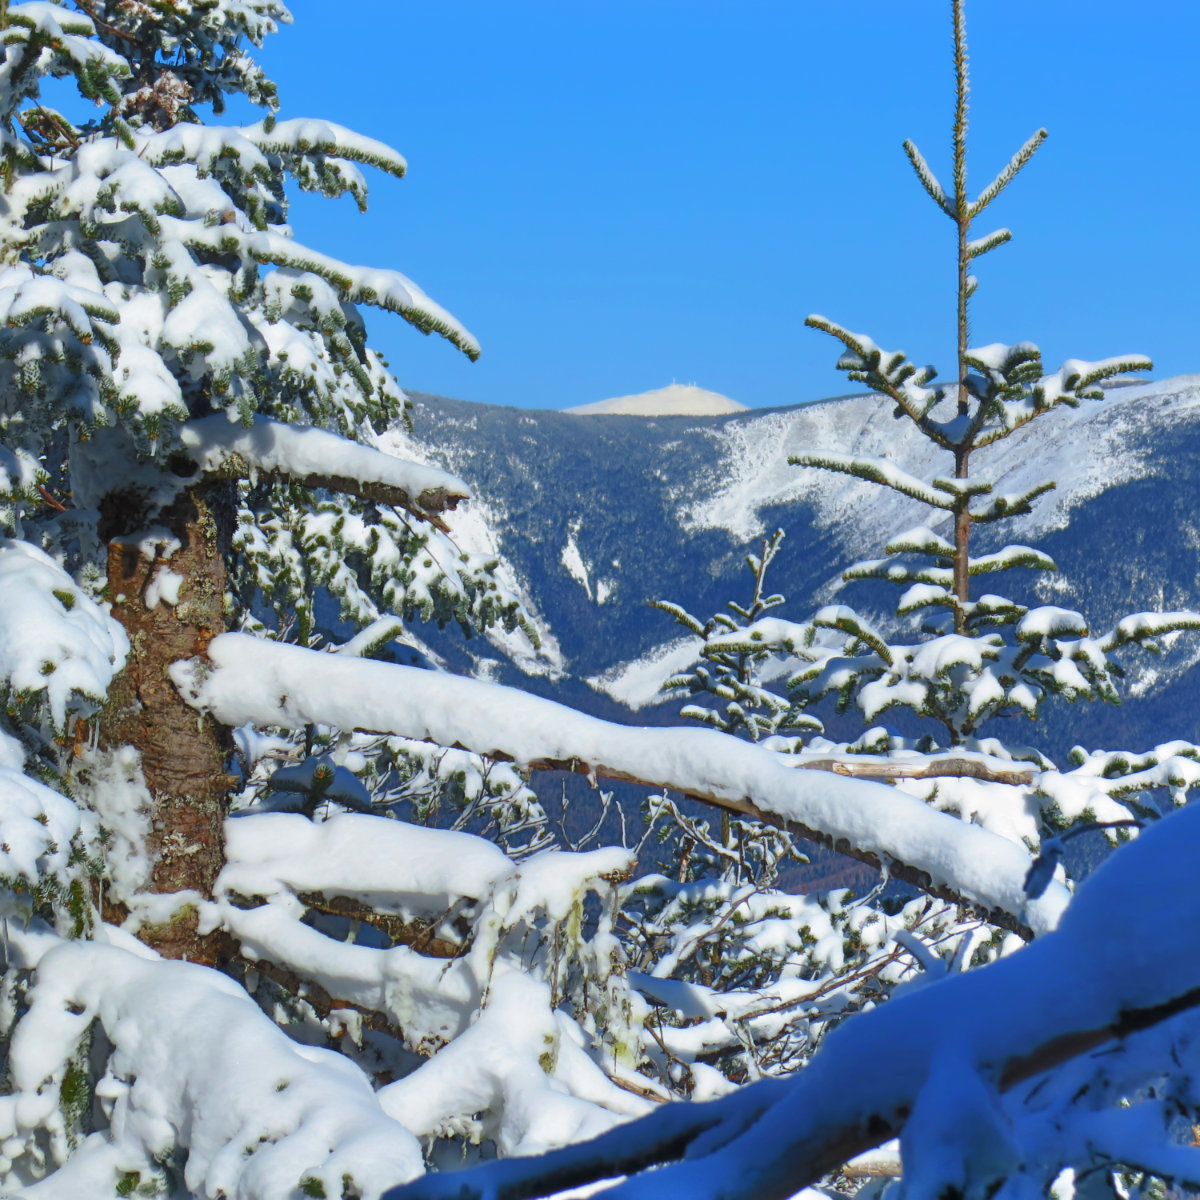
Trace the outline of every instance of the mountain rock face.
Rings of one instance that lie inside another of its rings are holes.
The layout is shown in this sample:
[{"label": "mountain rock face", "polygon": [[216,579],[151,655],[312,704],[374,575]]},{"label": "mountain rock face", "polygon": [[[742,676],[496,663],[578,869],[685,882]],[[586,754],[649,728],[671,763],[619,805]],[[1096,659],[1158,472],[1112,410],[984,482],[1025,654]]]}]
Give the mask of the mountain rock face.
[{"label": "mountain rock face", "polygon": [[[849,397],[798,407],[710,417],[591,416],[500,408],[414,393],[416,434],[388,433],[384,447],[451,469],[471,484],[477,498],[454,518],[454,535],[464,549],[487,550],[501,558],[504,577],[525,599],[543,641],[536,652],[521,635],[466,642],[447,633],[430,644],[448,665],[535,690],[610,719],[642,724],[674,720],[674,710],[655,703],[661,681],[693,660],[696,641],[647,601],[672,599],[703,620],[749,592],[744,559],[764,534],[782,527],[788,536],[767,580],[789,603],[773,614],[799,621],[838,597],[894,626],[895,590],[878,583],[842,583],[840,571],[857,560],[879,556],[890,536],[929,520],[928,510],[864,481],[788,465],[788,455],[818,449],[887,458],[921,478],[947,471],[946,457],[894,416],[888,403],[876,396]],[[1111,388],[1105,399],[1051,413],[980,454],[974,471],[1003,492],[1018,492],[1048,477],[1058,484],[1023,518],[979,529],[978,553],[1016,542],[1036,546],[1054,557],[1061,570],[1048,581],[1010,579],[1004,589],[1015,599],[1079,609],[1099,632],[1129,611],[1200,608],[1200,375],[1158,383]],[[1200,638],[1182,635],[1162,658],[1130,655],[1123,706],[1058,704],[1037,727],[1011,719],[984,731],[1061,756],[1071,747],[1141,750],[1174,738],[1200,740]],[[829,730],[853,735],[862,725],[848,717]]]}]

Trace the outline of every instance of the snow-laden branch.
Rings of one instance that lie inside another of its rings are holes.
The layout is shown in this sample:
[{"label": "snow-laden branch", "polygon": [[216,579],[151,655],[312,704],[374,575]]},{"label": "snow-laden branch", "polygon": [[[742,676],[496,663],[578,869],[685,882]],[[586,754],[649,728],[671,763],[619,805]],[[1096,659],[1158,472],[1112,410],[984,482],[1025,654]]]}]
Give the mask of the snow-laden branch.
[{"label": "snow-laden branch", "polygon": [[822,452],[807,452],[788,457],[789,464],[823,469],[850,475],[885,486],[935,508],[952,510],[955,502],[945,491],[939,491],[885,459],[862,457]]},{"label": "snow-laden branch", "polygon": [[223,413],[185,423],[179,430],[183,447],[203,473],[216,477],[278,477],[313,488],[322,488],[400,507],[446,530],[438,515],[470,497],[470,489],[460,478],[436,468],[407,461],[314,427],[296,427],[258,416],[250,427],[232,421]]},{"label": "snow-laden branch", "polygon": [[[370,1028],[382,1028],[425,1061],[376,1093],[384,1111],[422,1139],[477,1126],[507,1154],[535,1152],[596,1135],[623,1118],[646,1114],[650,1106],[612,1083],[583,1049],[584,1035],[565,1013],[556,1012],[569,969],[560,944],[550,961],[534,953],[539,928],[563,926],[588,892],[604,891],[632,869],[631,852],[613,847],[580,854],[549,850],[516,865],[492,843],[471,834],[426,828],[359,814],[345,814],[317,823],[296,814],[262,813],[235,817],[227,822],[227,863],[215,887],[216,902],[202,906],[205,921],[232,934],[244,954],[290,988],[298,988],[318,1009],[356,1009]],[[340,907],[313,904],[313,894],[362,900],[393,944],[385,948],[343,941],[304,923],[301,904],[337,913]],[[604,964],[606,981],[614,963],[611,934],[599,927],[574,951]],[[407,938],[404,917],[426,934]]]},{"label": "snow-laden branch", "polygon": [[[594,1141],[537,1158],[512,1160],[446,1176],[431,1176],[389,1193],[386,1200],[480,1200],[523,1200],[627,1175],[603,1195],[618,1200],[685,1195],[697,1200],[784,1200],[862,1151],[900,1135],[906,1186],[914,1195],[990,1196],[1003,1180],[1023,1170],[1035,1182],[1060,1168],[1058,1151],[1029,1130],[1038,1114],[1022,1114],[1016,1086],[1094,1050],[1131,1037],[1200,1005],[1200,957],[1179,953],[1179,931],[1200,924],[1200,893],[1195,886],[1193,863],[1200,850],[1200,806],[1170,816],[1106,862],[1084,885],[1054,933],[993,965],[902,995],[833,1031],[810,1065],[792,1079],[760,1083],[708,1104],[674,1105]],[[1124,1066],[1144,1081],[1171,1067],[1168,1041],[1159,1041]],[[1079,1141],[1068,1111],[1053,1140]],[[1083,1111],[1079,1121],[1094,1123],[1097,1113]]]},{"label": "snow-laden branch", "polygon": [[[377,1196],[383,1188],[421,1174],[424,1168],[418,1138],[384,1111],[366,1075],[347,1058],[320,1048],[296,1045],[233,980],[202,966],[161,960],[119,931],[105,928],[102,935],[116,944],[64,941],[6,922],[8,962],[38,969],[27,1012],[13,1034],[8,1062],[9,1094],[0,1099],[0,1125],[6,1132],[5,1154],[14,1158],[23,1146],[43,1143],[50,1128],[50,1154],[58,1163],[71,1158],[57,1178],[70,1195],[111,1195],[115,1178],[155,1178],[156,1163],[178,1146],[185,1150],[184,1183],[192,1195],[260,1197],[291,1195],[301,1186],[308,1195],[340,1195],[351,1186],[358,1195]],[[109,1117],[107,1136],[93,1137],[72,1153],[73,1130],[64,1127],[61,1109],[70,1107],[71,1070],[81,1045],[86,1050],[96,1020],[113,1048],[108,1067],[95,1092]]]},{"label": "snow-laden branch", "polygon": [[3,611],[0,615],[0,687],[11,690],[17,698],[43,693],[55,728],[64,729],[69,715],[90,716],[103,701],[113,677],[123,667],[129,646],[124,629],[91,599],[47,554],[26,542],[0,538],[0,594],[3,598]]},{"label": "snow-laden branch", "polygon": [[[386,144],[329,121],[310,118],[264,121],[235,130],[221,131],[234,138],[239,134],[266,155],[319,155],[348,160],[372,166],[398,177],[406,174],[407,164],[403,156]],[[143,138],[143,144],[154,146],[165,139],[160,135]]]},{"label": "snow-laden branch", "polygon": [[1022,885],[1031,860],[1022,846],[936,811],[892,788],[829,774],[791,770],[776,754],[713,730],[629,728],[594,718],[548,700],[486,682],[370,661],[319,653],[238,634],[224,634],[210,644],[209,660],[175,664],[171,676],[189,702],[233,726],[251,723],[298,728],[314,723],[406,736],[538,767],[563,768],[670,789],[773,823],[784,822],[799,833],[875,865],[887,863],[893,873],[937,894],[968,901],[988,911],[990,919],[1027,935],[1044,933],[1055,925],[1068,896],[1057,886],[1036,902],[1027,902]]}]

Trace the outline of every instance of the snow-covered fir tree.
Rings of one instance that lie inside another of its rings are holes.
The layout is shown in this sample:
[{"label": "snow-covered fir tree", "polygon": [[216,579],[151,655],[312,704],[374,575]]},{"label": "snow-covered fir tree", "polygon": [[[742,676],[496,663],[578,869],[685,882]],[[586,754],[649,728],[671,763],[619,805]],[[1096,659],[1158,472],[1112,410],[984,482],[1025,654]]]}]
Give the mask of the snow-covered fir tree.
[{"label": "snow-covered fir tree", "polygon": [[[987,664],[1004,691],[992,713],[1056,690],[1105,692],[1114,650],[1188,623],[1184,617],[1127,622],[1106,642],[1059,618],[972,599],[970,546],[914,534],[897,552],[934,556],[905,581],[950,614],[945,672],[916,664],[850,614],[787,627],[762,586],[773,544],[754,563],[754,598],[707,630],[705,691],[734,702],[704,728],[629,729],[420,660],[419,618],[481,631],[522,617],[485,562],[458,552],[451,521],[469,489],[451,474],[383,453],[377,434],[404,414],[405,397],[366,343],[360,306],[381,307],[475,355],[474,339],[396,271],[342,264],[303,242],[286,222],[288,185],[366,201],[363,167],[403,173],[392,149],[321,120],[277,119],[278,97],[248,51],[290,15],[278,0],[80,0],[3,5],[0,392],[0,904],[2,912],[0,1191],[37,1197],[536,1197],[612,1182],[612,1196],[786,1197],[838,1170],[846,1181],[893,1168],[850,1158],[900,1135],[907,1195],[969,1197],[1093,1188],[1115,1167],[1196,1182],[1193,1152],[1171,1141],[1169,1118],[1195,1112],[1197,957],[1179,950],[1200,920],[1191,874],[1200,831],[1192,808],[1148,828],[1073,896],[1051,870],[1061,849],[931,798],[872,780],[914,774],[893,744],[797,745],[795,713],[761,685],[762,654],[800,639],[820,692],[843,651],[852,696],[892,679],[869,658],[908,663],[904,695],[946,726],[947,758],[1020,773],[1046,769],[977,742]],[[523,773],[544,766],[644,783],[660,821],[688,822],[693,866],[667,879],[638,848],[560,849]],[[972,441],[1089,387],[1088,370],[1034,380],[1031,353],[975,354],[964,420],[933,411],[960,402],[854,338],[851,367],[922,407],[918,419],[953,444],[986,408]],[[920,889],[911,899],[785,896],[771,887],[797,836],[843,850]],[[1183,790],[1197,763],[1168,746],[1144,759],[1088,759],[1073,772],[1081,796],[1159,782]],[[964,469],[919,494],[961,527],[989,513]],[[1019,950],[982,969],[980,911]],[[248,127],[205,124],[235,95],[264,108]],[[680,795],[728,813],[719,835],[681,809]],[[966,122],[961,0],[954,0],[960,127]],[[940,201],[967,237],[965,182],[956,168],[954,197]],[[1059,820],[1087,813],[1063,792]]]}]

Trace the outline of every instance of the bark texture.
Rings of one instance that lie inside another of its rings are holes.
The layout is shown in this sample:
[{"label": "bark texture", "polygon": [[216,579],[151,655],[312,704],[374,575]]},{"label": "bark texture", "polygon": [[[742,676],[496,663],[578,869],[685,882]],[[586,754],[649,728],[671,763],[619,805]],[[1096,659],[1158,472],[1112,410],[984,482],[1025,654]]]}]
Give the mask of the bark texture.
[{"label": "bark texture", "polygon": [[[132,645],[127,665],[113,685],[102,723],[102,738],[108,746],[132,745],[139,751],[144,779],[154,801],[149,846],[153,864],[151,890],[158,893],[194,891],[208,899],[224,860],[223,827],[232,781],[226,770],[232,746],[230,730],[185,705],[168,679],[167,668],[178,660],[204,655],[211,640],[225,629],[224,507],[219,492],[196,486],[156,518],[181,545],[166,558],[138,547],[136,500],[115,493],[106,505],[103,531],[108,540],[108,582],[113,616],[123,624]],[[224,958],[224,938],[199,935],[195,908],[183,908],[169,924],[143,928],[138,936],[165,956],[214,964]],[[164,568],[182,577],[177,604],[147,604],[147,590]]]}]

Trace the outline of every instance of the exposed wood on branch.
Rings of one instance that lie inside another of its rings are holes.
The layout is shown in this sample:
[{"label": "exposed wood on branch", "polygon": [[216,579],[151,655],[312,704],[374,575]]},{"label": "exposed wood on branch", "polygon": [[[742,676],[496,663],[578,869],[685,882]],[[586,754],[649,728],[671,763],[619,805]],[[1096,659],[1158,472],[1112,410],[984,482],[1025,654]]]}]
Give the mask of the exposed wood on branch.
[{"label": "exposed wood on branch", "polygon": [[978,759],[962,758],[930,758],[917,763],[898,760],[869,759],[859,762],[854,755],[848,757],[806,760],[796,763],[797,769],[828,771],[849,777],[881,781],[900,779],[971,778],[983,781],[1019,786],[1028,784],[1038,771],[1034,763],[1008,769],[998,768]]},{"label": "exposed wood on branch", "polygon": [[244,954],[240,961],[247,969],[251,969],[271,980],[288,992],[310,1004],[319,1017],[326,1020],[337,1010],[349,1010],[359,1015],[364,1025],[373,1031],[387,1035],[403,1043],[403,1032],[383,1014],[342,999],[333,997],[320,985],[292,970],[265,959],[252,959]]},{"label": "exposed wood on branch", "polygon": [[403,945],[429,958],[452,959],[461,956],[465,951],[465,945],[436,936],[434,923],[406,920],[397,915],[374,910],[344,896],[327,897],[320,893],[300,893],[298,897],[307,907],[324,914],[339,916],[366,924],[380,931],[394,946]]}]

